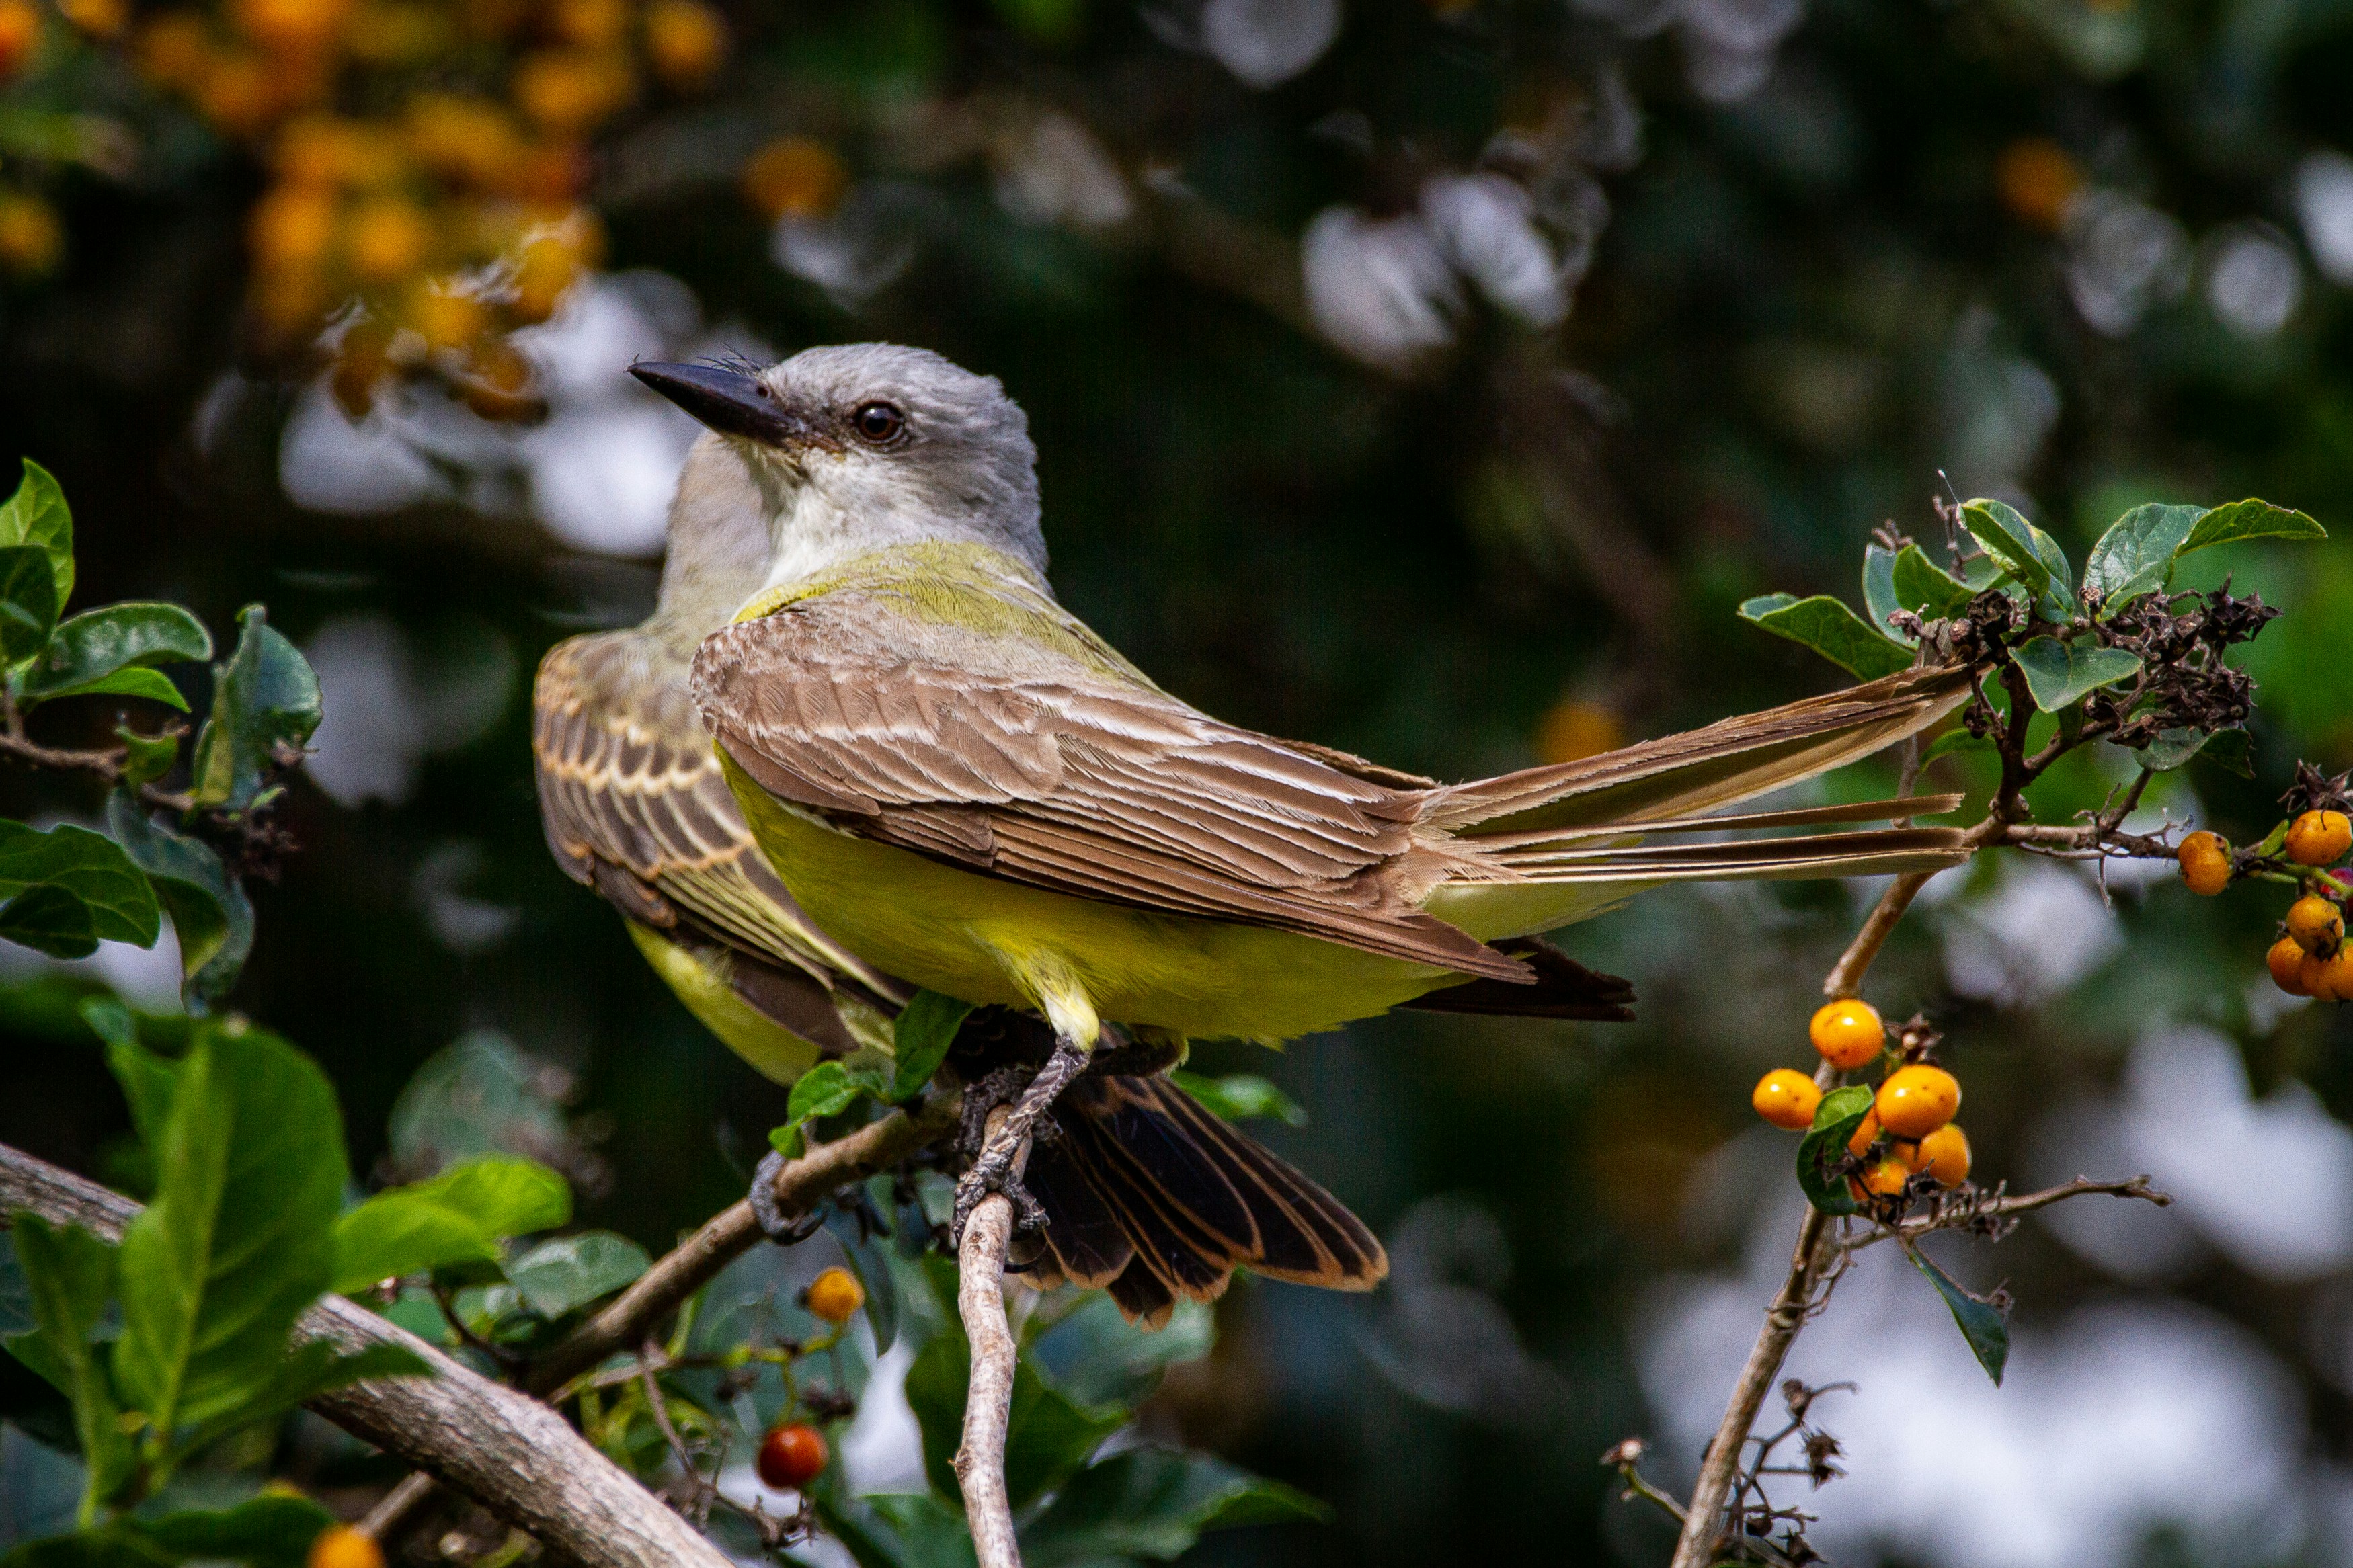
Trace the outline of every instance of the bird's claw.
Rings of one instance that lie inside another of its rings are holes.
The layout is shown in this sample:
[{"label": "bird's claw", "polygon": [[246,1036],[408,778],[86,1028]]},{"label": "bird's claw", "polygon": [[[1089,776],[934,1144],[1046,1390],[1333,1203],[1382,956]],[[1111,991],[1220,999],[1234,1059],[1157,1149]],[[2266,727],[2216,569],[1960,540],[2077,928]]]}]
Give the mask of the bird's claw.
[{"label": "bird's claw", "polygon": [[812,1236],[822,1225],[822,1215],[816,1209],[788,1220],[782,1212],[776,1196],[776,1181],[785,1163],[782,1154],[771,1150],[757,1164],[747,1198],[760,1229],[770,1240],[781,1246],[792,1246]]},{"label": "bird's claw", "polygon": [[1008,1146],[984,1150],[959,1180],[951,1226],[952,1240],[960,1247],[968,1219],[982,1201],[992,1194],[1002,1194],[1013,1205],[1016,1233],[1033,1233],[1044,1229],[1049,1219],[1043,1207],[1013,1172],[1015,1148]]}]

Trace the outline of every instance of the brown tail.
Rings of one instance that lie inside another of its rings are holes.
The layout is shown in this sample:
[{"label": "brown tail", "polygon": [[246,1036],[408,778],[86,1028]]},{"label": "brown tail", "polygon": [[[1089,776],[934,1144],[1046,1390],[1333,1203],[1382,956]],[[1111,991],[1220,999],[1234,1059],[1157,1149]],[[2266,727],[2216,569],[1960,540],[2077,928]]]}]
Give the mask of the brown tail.
[{"label": "brown tail", "polygon": [[1346,1290],[1368,1290],[1388,1272],[1386,1253],[1363,1223],[1321,1186],[1218,1117],[1166,1078],[1082,1078],[1063,1093],[1051,1112],[1058,1134],[1034,1145],[1024,1182],[1049,1215],[1040,1250],[1027,1265],[1028,1277],[1043,1287],[1064,1280],[1106,1290],[1128,1318],[1153,1329],[1166,1323],[1177,1300],[1210,1300],[1222,1294],[1238,1267],[1271,1278]]}]

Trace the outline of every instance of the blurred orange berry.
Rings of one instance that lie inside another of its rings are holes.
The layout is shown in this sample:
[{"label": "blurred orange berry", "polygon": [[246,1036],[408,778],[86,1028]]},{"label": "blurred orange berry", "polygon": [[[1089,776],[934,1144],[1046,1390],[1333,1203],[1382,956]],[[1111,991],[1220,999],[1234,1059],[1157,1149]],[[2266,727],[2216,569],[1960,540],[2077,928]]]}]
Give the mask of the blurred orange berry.
[{"label": "blurred orange berry", "polygon": [[578,135],[595,127],[628,104],[636,89],[626,63],[610,56],[586,49],[551,49],[533,52],[516,66],[511,83],[513,100],[529,119],[558,135]]},{"label": "blurred orange berry", "polygon": [[823,1270],[807,1289],[804,1300],[808,1310],[819,1319],[839,1325],[845,1323],[864,1305],[865,1294],[859,1279],[846,1268],[836,1266]]},{"label": "blurred orange berry", "polygon": [[350,16],[353,0],[232,0],[231,14],[240,31],[274,55],[320,51],[336,37]]},{"label": "blurred orange berry", "polygon": [[742,173],[743,187],[754,204],[772,219],[789,216],[807,217],[828,215],[839,205],[849,185],[849,173],[839,158],[824,143],[809,138],[794,136],[770,142],[752,157]]},{"label": "blurred orange berry", "polygon": [[208,68],[214,52],[205,21],[191,13],[176,12],[158,19],[142,31],[137,44],[138,67],[148,79],[158,85],[185,91],[190,89],[197,78]]},{"label": "blurred orange berry", "polygon": [[2069,208],[2084,184],[2084,175],[2074,159],[2058,144],[2046,139],[2033,138],[2011,142],[1998,154],[1995,172],[1997,187],[2003,205],[2022,220],[2053,233],[2061,227]]},{"label": "blurred orange berry", "polygon": [[1853,998],[1829,1003],[1813,1014],[1810,1026],[1810,1037],[1816,1051],[1835,1067],[1851,1071],[1870,1062],[1884,1049],[1885,1029],[1878,1013],[1868,1004]]},{"label": "blurred orange berry", "polygon": [[2302,946],[2291,936],[2283,936],[2266,952],[2266,966],[2276,984],[2291,995],[2310,995],[2301,978],[2301,971],[2308,957]]},{"label": "blurred orange berry", "polygon": [[554,142],[527,149],[516,163],[506,193],[533,203],[554,205],[569,203],[586,182],[586,158],[578,147],[568,142]]},{"label": "blurred orange berry", "polygon": [[478,299],[446,288],[428,284],[415,288],[406,300],[402,314],[406,324],[415,329],[431,349],[454,349],[463,347],[480,334],[489,321],[488,310]]},{"label": "blurred orange berry", "polygon": [[358,1529],[336,1523],[322,1531],[309,1548],[304,1568],[385,1568],[385,1555],[376,1541]]},{"label": "blurred orange berry", "polygon": [[392,332],[389,325],[375,318],[364,318],[349,325],[337,347],[337,356],[330,376],[330,389],[342,410],[353,421],[364,417],[373,406],[377,388],[388,373]]},{"label": "blurred orange berry", "polygon": [[2218,835],[2200,830],[2184,837],[2176,855],[2183,881],[2194,894],[2211,897],[2222,891],[2231,879],[2231,858],[2228,845]]},{"label": "blurred orange berry", "polygon": [[397,197],[381,197],[365,202],[351,214],[345,232],[345,249],[353,273],[365,281],[381,284],[399,280],[415,271],[427,257],[433,237],[429,222],[412,202]]},{"label": "blurred orange berry", "polygon": [[39,195],[22,192],[0,192],[0,268],[20,279],[38,278],[53,270],[61,258],[64,246],[63,228],[52,205]]},{"label": "blurred orange berry", "polygon": [[313,114],[290,121],[280,131],[272,161],[281,179],[290,183],[324,186],[340,185],[360,188],[395,184],[409,173],[399,141],[381,125]]},{"label": "blurred orange berry", "polygon": [[409,101],[403,127],[407,146],[419,163],[491,191],[512,188],[526,151],[519,128],[503,106],[480,99],[427,92]]},{"label": "blurred orange berry", "polygon": [[553,314],[564,293],[570,288],[581,270],[575,248],[552,237],[540,237],[525,245],[516,268],[513,312],[523,321],[543,321]]},{"label": "blurred orange berry", "polygon": [[532,392],[533,372],[529,362],[502,338],[478,344],[469,373],[460,384],[466,403],[479,416],[496,421],[515,421],[533,417],[543,412],[543,405]]},{"label": "blurred orange berry", "polygon": [[1538,761],[1547,763],[1565,763],[1615,750],[1625,742],[1623,726],[1615,712],[1604,705],[1570,697],[1555,704],[1539,720],[1535,741]]},{"label": "blurred orange berry", "polygon": [[1899,1138],[1920,1139],[1951,1121],[1961,1100],[1960,1086],[1951,1073],[1932,1065],[1914,1064],[1896,1068],[1882,1082],[1874,1100],[1874,1112],[1889,1132]]},{"label": "blurred orange berry", "polygon": [[372,64],[396,67],[420,64],[450,51],[457,39],[447,19],[433,7],[414,4],[363,4],[353,12],[341,42],[351,58]]},{"label": "blurred orange berry", "polygon": [[1762,1077],[1752,1092],[1752,1105],[1759,1116],[1770,1124],[1788,1130],[1801,1130],[1810,1127],[1820,1098],[1820,1090],[1809,1076],[1790,1068],[1776,1068]]},{"label": "blurred orange berry", "polygon": [[698,0],[654,0],[644,15],[645,47],[658,78],[676,90],[690,90],[705,85],[715,74],[725,57],[729,41],[726,25],[717,11]]},{"label": "blurred orange berry", "polygon": [[258,266],[272,269],[316,268],[323,261],[334,238],[337,203],[331,191],[313,185],[274,185],[256,205],[248,221],[248,237]]},{"label": "blurred orange berry", "polygon": [[271,68],[258,57],[241,53],[213,56],[185,86],[199,112],[216,129],[233,135],[248,135],[262,130],[278,113],[283,100],[280,82],[273,79]]},{"label": "blurred orange berry", "polygon": [[1948,1189],[1958,1185],[1968,1177],[1971,1167],[1971,1150],[1966,1136],[1957,1124],[1948,1123],[1926,1135],[1919,1143],[1912,1169],[1928,1173],[1940,1187]]},{"label": "blurred orange berry", "polygon": [[105,40],[116,39],[124,32],[132,17],[128,0],[58,0],[58,12],[69,23],[88,36]]},{"label": "blurred orange berry", "polygon": [[39,46],[43,26],[42,12],[29,0],[0,0],[0,81],[14,78],[29,61]]},{"label": "blurred orange berry", "polygon": [[2317,894],[2307,894],[2296,900],[2290,907],[2285,919],[2286,934],[2307,952],[2324,956],[2333,953],[2344,941],[2344,918],[2337,902]]},{"label": "blurred orange berry", "polygon": [[2345,812],[2331,810],[2314,810],[2301,814],[2290,826],[2284,844],[2290,858],[2302,865],[2313,867],[2331,866],[2353,847],[2353,822]]},{"label": "blurred orange berry", "polygon": [[550,12],[555,33],[568,42],[591,49],[608,49],[619,42],[627,30],[630,16],[626,0],[554,0]]}]

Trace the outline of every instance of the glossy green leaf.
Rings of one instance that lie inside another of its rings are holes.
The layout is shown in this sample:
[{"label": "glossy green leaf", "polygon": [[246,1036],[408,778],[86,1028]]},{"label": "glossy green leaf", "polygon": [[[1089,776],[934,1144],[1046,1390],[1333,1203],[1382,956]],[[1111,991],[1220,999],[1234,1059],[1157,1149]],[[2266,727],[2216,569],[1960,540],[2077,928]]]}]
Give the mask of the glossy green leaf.
[{"label": "glossy green leaf", "polygon": [[113,733],[122,742],[125,753],[119,783],[132,791],[164,776],[175,763],[179,750],[179,735],[170,734],[145,735],[126,726],[118,726]]},{"label": "glossy green leaf", "polygon": [[279,1360],[267,1377],[253,1384],[238,1400],[214,1412],[208,1419],[185,1432],[178,1446],[180,1452],[191,1454],[237,1430],[280,1421],[306,1401],[357,1382],[392,1376],[431,1374],[430,1365],[406,1346],[395,1343],[374,1344],[346,1355],[322,1340],[298,1345]]},{"label": "glossy green leaf", "polygon": [[2173,563],[2205,510],[2198,507],[2149,503],[2131,509],[2110,526],[2094,544],[2086,562],[2084,584],[2086,595],[2095,599],[2104,618],[2142,595],[2161,590],[2168,581]]},{"label": "glossy green leaf", "polygon": [[1963,504],[1964,523],[1983,550],[2021,585],[2046,618],[2062,621],[2075,613],[2073,569],[2058,542],[2002,501],[1982,499]]},{"label": "glossy green leaf", "polygon": [[544,1242],[508,1265],[507,1275],[526,1305],[544,1318],[554,1319],[629,1285],[644,1273],[652,1261],[644,1249],[629,1238],[607,1231],[589,1231]]},{"label": "glossy green leaf", "polygon": [[1873,1092],[1868,1086],[1852,1085],[1831,1090],[1820,1100],[1812,1127],[1801,1141],[1797,1156],[1797,1176],[1802,1191],[1813,1206],[1833,1215],[1855,1213],[1858,1208],[1842,1179],[1828,1173],[1846,1154],[1849,1142],[1873,1104]]},{"label": "glossy green leaf", "polygon": [[804,1130],[807,1122],[845,1111],[863,1095],[884,1096],[892,1085],[878,1069],[862,1065],[854,1068],[840,1059],[820,1062],[795,1082],[788,1102],[786,1121],[770,1131],[770,1145],[788,1158],[797,1157],[803,1146]]},{"label": "glossy green leaf", "polygon": [[24,889],[45,884],[60,888],[88,907],[92,930],[97,938],[150,947],[160,933],[161,911],[148,879],[123,847],[101,834],[67,824],[41,833],[19,822],[0,818],[0,896],[12,896]]},{"label": "glossy green leaf", "polygon": [[72,518],[60,486],[47,471],[28,459],[23,462],[23,476],[18,488],[0,507],[0,547],[31,546],[38,548],[47,558],[53,587],[53,602],[48,617],[52,623],[63,611],[75,583]]},{"label": "glossy green leaf", "polygon": [[[191,613],[177,605],[135,601],[111,605],[72,616],[58,625],[45,651],[26,668],[23,692],[26,702],[109,691],[155,697],[185,710],[186,705],[172,684],[149,667],[174,662],[200,661],[210,658],[214,649],[209,633]],[[117,676],[143,678],[144,686],[110,680]]]},{"label": "glossy green leaf", "polygon": [[192,793],[198,805],[243,811],[264,788],[270,768],[296,760],[320,721],[321,698],[315,674],[294,646],[266,623],[263,608],[255,604],[242,612],[240,637],[229,658],[215,668],[214,710],[196,741]]},{"label": "glossy green leaf", "polygon": [[2220,544],[2257,538],[2279,538],[2294,540],[2315,540],[2327,538],[2325,529],[2306,513],[2253,499],[2221,505],[2202,514],[2179,552],[2185,554]]},{"label": "glossy green leaf", "polygon": [[2254,774],[2253,761],[2253,739],[2250,731],[2242,729],[2221,731],[2210,738],[2198,754],[2200,759],[2243,778],[2253,778]]},{"label": "glossy green leaf", "polygon": [[185,997],[191,1011],[202,1011],[231,990],[251,949],[254,914],[247,894],[209,846],[155,822],[132,795],[119,788],[110,796],[107,823],[116,840],[146,877],[164,911],[171,916],[181,955]]},{"label": "glossy green leaf", "polygon": [[1767,631],[1810,647],[1860,679],[1876,679],[1909,667],[1913,653],[1889,637],[1878,636],[1843,602],[1825,595],[1800,600],[1778,594],[1746,600],[1738,610],[1742,617]]},{"label": "glossy green leaf", "polygon": [[931,991],[920,990],[907,1004],[894,1023],[895,1073],[888,1098],[894,1102],[907,1102],[922,1091],[944,1058],[965,1020],[973,1009],[971,1004]]},{"label": "glossy green leaf", "polygon": [[2205,731],[2193,728],[2175,728],[2163,731],[2147,745],[2132,750],[2129,753],[2139,765],[2154,773],[2168,772],[2183,766],[2202,750],[2211,737]]},{"label": "glossy green leaf", "polygon": [[1916,640],[1897,630],[1890,624],[1890,617],[1903,607],[1894,586],[1895,552],[1875,543],[1866,546],[1862,574],[1862,586],[1867,624],[1878,634],[1908,645]]},{"label": "glossy green leaf", "polygon": [[13,665],[39,654],[48,642],[56,624],[57,598],[48,554],[37,545],[0,546],[0,663]]},{"label": "glossy green leaf", "polygon": [[1214,1079],[1179,1069],[1169,1075],[1174,1081],[1223,1120],[1234,1122],[1252,1118],[1272,1118],[1293,1127],[1304,1126],[1309,1117],[1303,1108],[1271,1080],[1255,1074],[1230,1074]]},{"label": "glossy green leaf", "polygon": [[314,1063],[272,1035],[250,1027],[208,1023],[179,1068],[171,1110],[153,1157],[159,1179],[154,1199],[126,1228],[121,1251],[122,1336],[114,1348],[117,1389],[162,1432],[204,1422],[268,1384],[287,1356],[287,1336],[298,1315],[331,1284],[333,1266],[332,1230],[347,1177],[340,1112],[333,1090]]},{"label": "glossy green leaf", "polygon": [[377,1194],[340,1216],[335,1225],[335,1290],[352,1293],[381,1280],[464,1262],[498,1262],[505,1238],[561,1226],[571,1219],[571,1194],[562,1175],[532,1161],[491,1156],[455,1166],[428,1180]]},{"label": "glossy green leaf", "polygon": [[79,959],[96,952],[99,941],[91,910],[74,895],[55,885],[42,885],[25,889],[0,906],[0,938],[58,959]]},{"label": "glossy green leaf", "polygon": [[974,1568],[976,1554],[962,1514],[931,1493],[849,1495],[829,1476],[812,1487],[809,1494],[826,1533],[846,1549],[860,1568]]},{"label": "glossy green leaf", "polygon": [[1916,1247],[1905,1243],[1905,1249],[1914,1265],[1927,1278],[1947,1304],[1972,1353],[1996,1385],[2001,1383],[2010,1345],[2004,1316],[1994,1305],[1968,1292]]},{"label": "glossy green leaf", "polygon": [[1936,566],[1916,544],[1907,546],[1896,554],[1891,567],[1892,587],[1898,605],[1919,614],[1925,618],[1955,618],[1962,614],[1978,592]]},{"label": "glossy green leaf", "polygon": [[132,1450],[118,1417],[118,1402],[92,1342],[119,1279],[119,1248],[78,1226],[53,1226],[37,1215],[22,1211],[13,1218],[13,1242],[37,1328],[32,1333],[8,1341],[11,1352],[58,1387],[71,1401],[75,1431],[88,1470],[81,1513],[85,1524],[132,1473]]},{"label": "glossy green leaf", "polygon": [[2049,637],[2037,637],[2016,648],[2012,653],[2039,710],[2056,714],[2096,689],[2133,678],[2142,668],[2139,657],[2121,649],[2066,644]]},{"label": "glossy green leaf", "polygon": [[[1111,1434],[1125,1424],[1129,1414],[1121,1406],[1081,1406],[1044,1379],[1029,1356],[1024,1355],[1017,1365],[1007,1436],[1006,1479],[1012,1508],[1019,1510],[1076,1470]],[[904,1391],[921,1428],[927,1474],[943,1497],[957,1495],[951,1460],[960,1437],[970,1359],[968,1343],[959,1331],[946,1329],[932,1337],[909,1369]]]},{"label": "glossy green leaf", "polygon": [[326,1510],[306,1497],[270,1494],[256,1497],[229,1509],[181,1511],[121,1522],[121,1529],[139,1534],[172,1557],[244,1563],[254,1568],[301,1568],[312,1542],[335,1521]]},{"label": "glossy green leaf", "polygon": [[1118,1454],[1079,1471],[1039,1517],[1019,1532],[1023,1559],[1032,1568],[1073,1568],[1119,1558],[1170,1559],[1190,1549],[1205,1531],[1220,1527],[1323,1521],[1331,1510],[1293,1488],[1250,1474],[1207,1455],[1145,1447]]}]

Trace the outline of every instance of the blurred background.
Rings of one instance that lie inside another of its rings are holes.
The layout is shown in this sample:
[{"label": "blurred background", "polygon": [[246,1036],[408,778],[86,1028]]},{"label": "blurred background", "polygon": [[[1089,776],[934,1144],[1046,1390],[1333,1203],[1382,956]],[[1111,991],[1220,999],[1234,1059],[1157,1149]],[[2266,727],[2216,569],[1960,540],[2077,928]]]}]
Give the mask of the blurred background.
[{"label": "blurred background", "polygon": [[[1228,718],[1449,777],[1579,754],[1827,687],[1829,668],[1734,618],[1755,592],[1853,592],[1864,537],[1886,521],[1934,542],[1933,494],[2004,496],[2078,550],[2129,503],[2262,496],[2320,518],[2331,543],[2201,555],[2288,611],[2247,653],[2260,681],[2256,778],[2172,773],[2147,813],[2260,836],[2295,760],[2353,762],[2353,7],[2324,0],[0,0],[0,461],[28,455],[60,477],[80,529],[83,598],[177,597],[219,628],[257,598],[319,668],[328,715],[287,817],[302,847],[259,898],[260,943],[234,1002],[320,1057],[339,1084],[359,1165],[384,1158],[392,1101],[422,1062],[463,1036],[513,1047],[567,1108],[550,1147],[583,1185],[583,1217],[659,1247],[737,1194],[784,1098],[697,1028],[541,845],[527,751],[530,672],[551,642],[649,608],[667,495],[694,427],[621,374],[630,361],[891,338],[999,376],[1031,416],[1062,598],[1174,691]],[[2257,892],[2193,900],[2172,880],[1994,859],[1935,883],[1868,991],[1892,1018],[1923,1008],[1948,1030],[1982,1180],[2151,1173],[2174,1208],[2088,1202],[1942,1255],[1962,1279],[2018,1296],[2007,1386],[1988,1385],[1927,1288],[1885,1248],[1859,1262],[1792,1370],[1859,1386],[1816,1407],[1848,1448],[1814,1539],[1840,1562],[2031,1568],[2353,1563],[2353,1016],[2271,991],[2260,961],[2278,912]],[[1824,885],[1663,892],[1567,935],[1577,957],[1638,982],[1641,1023],[1616,1026],[1397,1017],[1266,1053],[1211,1045],[1196,1060],[1276,1077],[1310,1118],[1264,1133],[1388,1239],[1396,1275],[1369,1299],[1246,1283],[1221,1303],[1217,1352],[1172,1376],[1154,1419],[1331,1502],[1334,1523],[1216,1535],[1195,1556],[1212,1563],[1662,1562],[1663,1521],[1613,1500],[1603,1447],[1644,1434],[1662,1482],[1687,1483],[1796,1229],[1790,1144],[1745,1105],[1761,1069],[1802,1063],[1818,981],[1876,889]],[[125,1157],[126,1112],[94,1049],[45,1005],[38,960],[10,951],[0,1139],[101,1176]],[[173,1005],[173,957],[109,949],[86,963],[150,1006]],[[2122,775],[2091,756],[2037,799],[2054,821]]]}]

